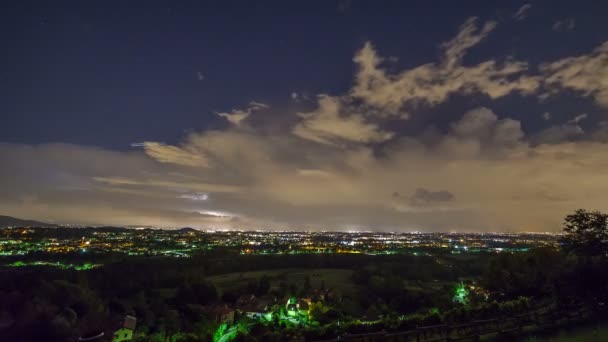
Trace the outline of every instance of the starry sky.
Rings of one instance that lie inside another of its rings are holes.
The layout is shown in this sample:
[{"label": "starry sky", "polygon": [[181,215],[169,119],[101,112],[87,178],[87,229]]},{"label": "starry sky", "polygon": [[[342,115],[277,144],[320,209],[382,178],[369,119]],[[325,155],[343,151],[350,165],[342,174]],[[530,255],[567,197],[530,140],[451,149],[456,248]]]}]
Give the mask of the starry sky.
[{"label": "starry sky", "polygon": [[281,229],[419,231],[559,231],[563,216],[578,208],[608,210],[608,23],[600,13],[608,13],[608,4],[598,1],[340,1],[5,1],[0,6],[0,36],[4,46],[0,60],[0,214],[61,223],[131,225],[152,225],[170,228],[188,226],[204,229]]}]

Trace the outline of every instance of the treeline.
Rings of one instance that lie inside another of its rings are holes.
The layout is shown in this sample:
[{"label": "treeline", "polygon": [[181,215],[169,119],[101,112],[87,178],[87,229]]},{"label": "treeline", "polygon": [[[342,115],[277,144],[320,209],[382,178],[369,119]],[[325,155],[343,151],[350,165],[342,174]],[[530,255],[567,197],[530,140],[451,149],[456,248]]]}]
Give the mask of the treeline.
[{"label": "treeline", "polygon": [[[191,334],[201,340],[211,336],[216,326],[213,318],[208,316],[205,308],[213,304],[233,304],[239,295],[249,293],[264,295],[270,291],[269,277],[263,277],[256,282],[243,284],[239,292],[222,293],[206,280],[206,276],[225,273],[293,268],[304,269],[353,269],[353,283],[362,289],[358,295],[349,297],[334,293],[333,298],[326,301],[327,308],[320,310],[319,319],[324,323],[329,323],[335,319],[353,318],[354,313],[366,313],[357,308],[370,306],[375,308],[367,313],[375,317],[387,311],[412,312],[428,304],[427,293],[406,293],[403,287],[403,279],[426,281],[434,278],[449,281],[456,279],[459,267],[457,262],[450,267],[438,264],[432,257],[401,255],[374,256],[364,255],[283,255],[279,256],[237,255],[225,251],[221,253],[203,253],[187,259],[155,257],[146,258],[138,257],[120,259],[102,267],[87,271],[63,270],[45,267],[0,268],[0,317],[12,325],[0,332],[4,336],[23,341],[40,339],[73,340],[85,332],[100,329],[110,333],[127,313],[138,317],[138,334],[149,336],[163,336],[181,334]],[[290,294],[307,295],[311,284],[286,281],[284,285],[272,294],[279,296]],[[399,278],[401,284],[393,288],[385,286]]]}]

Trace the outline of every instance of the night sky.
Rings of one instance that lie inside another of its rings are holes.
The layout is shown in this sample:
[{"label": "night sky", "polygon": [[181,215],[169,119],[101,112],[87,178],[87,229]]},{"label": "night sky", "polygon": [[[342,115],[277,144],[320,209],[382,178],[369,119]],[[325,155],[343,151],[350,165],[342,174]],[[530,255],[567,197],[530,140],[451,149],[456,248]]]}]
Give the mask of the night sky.
[{"label": "night sky", "polygon": [[63,223],[133,225],[198,228],[429,231],[559,231],[562,217],[576,208],[608,210],[608,4],[600,1],[263,1],[4,1],[0,6],[0,36],[3,48],[0,57],[0,214]]}]

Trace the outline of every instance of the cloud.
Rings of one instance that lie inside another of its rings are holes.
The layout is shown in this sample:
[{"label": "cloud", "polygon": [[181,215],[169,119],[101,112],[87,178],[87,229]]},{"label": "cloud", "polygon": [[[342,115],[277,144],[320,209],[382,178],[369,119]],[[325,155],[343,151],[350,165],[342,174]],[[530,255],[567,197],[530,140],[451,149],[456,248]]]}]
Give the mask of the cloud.
[{"label": "cloud", "polygon": [[129,187],[136,186],[142,186],[148,188],[168,188],[175,192],[192,191],[201,191],[219,193],[233,193],[239,191],[239,187],[230,185],[207,183],[198,178],[196,181],[180,179],[179,177],[166,176],[164,177],[158,177],[150,179],[146,177],[145,179],[137,178],[113,177],[91,177],[91,180],[113,186],[125,186]]},{"label": "cloud", "polygon": [[564,124],[560,125],[553,125],[545,128],[534,135],[531,139],[532,142],[536,144],[553,144],[560,143],[574,139],[578,139],[584,136],[585,131],[580,127],[579,123],[586,119],[589,116],[585,113],[582,113],[569,120]]},{"label": "cloud", "polygon": [[179,198],[190,199],[190,200],[201,201],[205,201],[209,199],[209,195],[206,193],[194,193],[192,194],[183,194],[179,196]]},{"label": "cloud", "polygon": [[456,37],[449,41],[443,43],[441,46],[444,50],[444,62],[447,69],[452,69],[461,62],[467,50],[476,45],[488,36],[488,34],[496,28],[496,22],[492,21],[486,22],[480,30],[477,26],[477,17],[472,17],[467,19],[460,29]]},{"label": "cloud", "polygon": [[509,118],[499,119],[495,113],[489,109],[484,107],[480,107],[466,112],[462,118],[451,125],[451,131],[453,135],[461,139],[478,141],[485,146],[492,147],[501,147],[512,146],[520,142],[524,136],[520,122]]},{"label": "cloud", "polygon": [[568,124],[577,124],[579,123],[588,117],[588,115],[587,113],[584,113],[577,115],[572,119],[568,121]]},{"label": "cloud", "polygon": [[538,144],[551,144],[560,143],[570,139],[582,136],[584,134],[584,130],[576,124],[568,123],[569,124],[551,126],[539,132],[533,140]]},{"label": "cloud", "polygon": [[257,110],[266,109],[270,107],[266,104],[260,102],[252,101],[249,104],[249,108],[252,110]]},{"label": "cloud", "polygon": [[529,66],[524,62],[508,60],[500,63],[495,60],[488,60],[472,66],[466,66],[462,63],[467,51],[485,39],[496,27],[496,23],[492,21],[484,23],[480,29],[477,25],[477,18],[471,17],[463,24],[454,38],[442,44],[443,56],[440,64],[433,63],[425,64],[392,75],[382,68],[383,58],[379,56],[371,42],[367,42],[354,58],[358,70],[355,76],[355,83],[350,93],[352,97],[362,100],[367,104],[391,113],[400,113],[406,105],[415,106],[421,104],[433,106],[446,101],[449,95],[455,93],[482,93],[494,99],[516,92],[530,94],[536,91],[541,80],[537,77],[524,75]]},{"label": "cloud", "polygon": [[547,63],[541,66],[541,70],[544,77],[544,82],[550,96],[556,94],[562,89],[567,89],[575,91],[583,96],[593,98],[598,105],[603,107],[608,108],[608,42],[605,42],[588,54],[575,57],[568,57],[551,63]]},{"label": "cloud", "polygon": [[[449,96],[456,93],[464,94],[479,93],[495,99],[514,93],[525,95],[533,94],[543,87],[539,97],[544,98],[556,94],[565,89],[574,90],[585,96],[592,97],[599,106],[608,107],[608,42],[603,43],[589,54],[575,57],[567,57],[553,62],[545,63],[540,66],[540,74],[532,74],[526,62],[508,59],[500,63],[493,58],[473,65],[464,65],[463,60],[469,50],[482,42],[497,26],[496,22],[489,21],[480,26],[474,16],[465,21],[454,38],[441,44],[442,56],[440,63],[428,63],[393,74],[383,67],[385,60],[379,54],[371,42],[366,42],[363,48],[357,52],[353,60],[357,67],[354,84],[349,94],[354,99],[363,101],[368,106],[379,109],[380,115],[393,114],[404,119],[409,118],[409,113],[420,105],[435,106],[448,100]],[[566,29],[574,27],[574,19],[568,19],[562,23]]]},{"label": "cloud", "polygon": [[323,144],[333,145],[343,142],[365,143],[386,141],[392,137],[394,133],[384,131],[374,124],[366,122],[362,114],[356,113],[343,114],[343,105],[339,98],[322,95],[318,101],[318,108],[312,112],[298,114],[303,120],[293,128],[293,133],[301,138],[314,141]]},{"label": "cloud", "polygon": [[566,18],[568,19],[559,20],[554,23],[552,27],[553,31],[571,31],[575,28],[576,22],[574,18]]},{"label": "cloud", "polygon": [[445,190],[433,191],[423,188],[418,188],[415,192],[411,197],[410,202],[414,205],[423,205],[423,206],[452,201],[454,199],[454,195],[450,192]]},{"label": "cloud", "polygon": [[497,121],[497,117],[490,109],[482,107],[468,112],[462,117],[462,119],[452,125],[452,131],[459,136],[479,138],[485,138],[491,134],[490,129]]},{"label": "cloud", "polygon": [[203,155],[187,149],[156,142],[143,142],[144,149],[147,155],[162,163],[169,163],[193,167],[200,166],[205,167],[208,163],[207,159]]},{"label": "cloud", "polygon": [[309,96],[305,93],[301,93],[293,92],[290,95],[290,99],[291,97],[292,101],[297,102],[307,101],[309,100]]},{"label": "cloud", "polygon": [[598,126],[599,126],[591,135],[592,140],[595,141],[606,143],[608,143],[608,121],[601,121]]},{"label": "cloud", "polygon": [[[476,18],[469,18],[454,37],[441,45],[441,59],[397,72],[391,71],[370,41],[354,57],[357,69],[352,88],[341,94],[318,96],[316,108],[298,113],[277,111],[270,120],[287,118],[285,124],[273,131],[257,125],[245,126],[252,112],[269,108],[267,104],[251,101],[246,108],[217,114],[232,124],[217,130],[192,132],[174,145],[151,141],[133,144],[142,148],[120,151],[64,144],[25,145],[0,143],[0,212],[34,219],[76,223],[151,224],[166,227],[230,228],[235,229],[365,229],[398,231],[411,230],[469,230],[488,231],[512,230],[559,231],[562,216],[579,207],[601,208],[608,200],[608,158],[605,153],[608,140],[608,123],[586,134],[578,124],[596,117],[580,114],[565,123],[525,134],[522,123],[503,110],[493,108],[498,102],[485,101],[515,93],[553,95],[568,89],[607,107],[608,103],[606,77],[607,42],[586,55],[563,58],[529,71],[526,62],[488,60],[469,65],[464,62],[468,53],[497,29],[495,21],[478,24]],[[470,101],[464,111],[448,105],[449,114],[441,116],[443,126],[400,129],[415,122],[402,121],[445,103],[454,94],[483,94],[484,101]],[[293,93],[292,100],[302,99],[302,94]],[[542,117],[548,121],[552,117],[547,111]],[[585,181],[573,181],[573,174]]]},{"label": "cloud", "polygon": [[[176,146],[160,145],[160,156],[175,155],[174,151],[187,151],[187,157],[173,158],[187,163],[162,162],[149,156],[146,150],[123,152],[61,144],[37,145],[0,144],[0,186],[3,190],[0,212],[31,218],[60,221],[117,224],[150,224],[168,227],[190,226],[204,228],[330,229],[425,230],[558,230],[561,217],[577,207],[599,207],[608,200],[608,160],[604,157],[606,145],[600,142],[553,139],[553,144],[529,145],[517,120],[500,117],[488,108],[480,107],[466,112],[435,140],[429,142],[414,136],[402,136],[372,147],[355,143],[339,149],[327,144],[312,144],[290,133],[268,135],[248,130],[233,129],[193,133]],[[194,155],[200,155],[206,162],[190,163]],[[572,182],[573,173],[586,182]],[[391,196],[395,192],[407,195]]]},{"label": "cloud", "polygon": [[224,118],[231,123],[238,126],[246,119],[255,111],[262,110],[270,107],[266,104],[259,102],[251,101],[246,109],[242,110],[243,109],[234,109],[230,112],[218,112],[217,115]]},{"label": "cloud", "polygon": [[462,209],[452,205],[455,197],[451,192],[444,190],[433,191],[425,188],[417,188],[411,196],[403,196],[398,192],[393,192],[392,196],[393,206],[394,210],[404,213],[439,213],[449,211],[457,211]]},{"label": "cloud", "polygon": [[518,21],[520,21],[526,18],[527,18],[529,10],[531,9],[532,5],[528,3],[523,5],[518,9],[518,10],[513,16],[514,19]]}]

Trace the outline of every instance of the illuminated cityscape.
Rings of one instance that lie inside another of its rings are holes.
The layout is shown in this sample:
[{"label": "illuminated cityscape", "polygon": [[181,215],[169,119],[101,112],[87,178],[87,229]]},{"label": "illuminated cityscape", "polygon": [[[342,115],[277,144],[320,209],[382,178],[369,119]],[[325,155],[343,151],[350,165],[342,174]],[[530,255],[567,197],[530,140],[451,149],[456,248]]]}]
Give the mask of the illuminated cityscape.
[{"label": "illuminated cityscape", "polygon": [[230,250],[243,254],[312,254],[355,253],[374,255],[379,254],[394,254],[465,253],[526,251],[532,248],[545,247],[556,247],[559,234],[539,233],[390,233],[368,232],[308,232],[286,231],[199,231],[192,229],[171,230],[157,229],[97,228],[5,228],[0,230],[0,256],[15,256],[39,252],[59,254],[72,253],[122,253],[126,255],[187,257],[197,252],[211,251],[215,249]]}]

